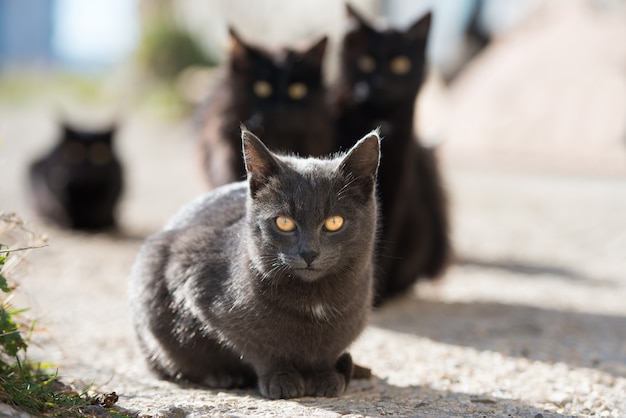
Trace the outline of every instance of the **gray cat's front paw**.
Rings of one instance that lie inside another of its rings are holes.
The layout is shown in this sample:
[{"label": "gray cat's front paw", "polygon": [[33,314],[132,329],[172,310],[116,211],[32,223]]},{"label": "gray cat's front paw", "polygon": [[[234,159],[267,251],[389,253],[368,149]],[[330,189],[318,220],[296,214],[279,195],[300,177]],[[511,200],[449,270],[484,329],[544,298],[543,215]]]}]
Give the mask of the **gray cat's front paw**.
[{"label": "gray cat's front paw", "polygon": [[348,353],[343,353],[336,362],[335,366],[335,370],[344,376],[345,380],[345,385],[347,386],[353,376],[355,368],[352,359],[351,355]]},{"label": "gray cat's front paw", "polygon": [[242,388],[250,385],[250,378],[244,375],[234,374],[212,374],[204,377],[201,383],[206,386],[210,388],[224,388],[228,389],[233,388]]},{"label": "gray cat's front paw", "polygon": [[353,365],[350,353],[344,353],[339,358],[335,364],[334,370],[325,372],[318,372],[311,375],[307,381],[307,388],[306,392],[308,396],[325,397],[335,397],[341,395],[345,390],[351,379],[353,371]]},{"label": "gray cat's front paw", "polygon": [[317,373],[313,374],[307,381],[307,388],[306,393],[308,396],[321,397],[335,397],[341,395],[345,390],[347,385],[345,376],[334,371],[328,371],[330,372]]},{"label": "gray cat's front paw", "polygon": [[259,380],[259,390],[262,396],[272,399],[286,399],[300,397],[305,394],[305,383],[301,374],[297,372],[284,372],[276,373],[261,377]]}]

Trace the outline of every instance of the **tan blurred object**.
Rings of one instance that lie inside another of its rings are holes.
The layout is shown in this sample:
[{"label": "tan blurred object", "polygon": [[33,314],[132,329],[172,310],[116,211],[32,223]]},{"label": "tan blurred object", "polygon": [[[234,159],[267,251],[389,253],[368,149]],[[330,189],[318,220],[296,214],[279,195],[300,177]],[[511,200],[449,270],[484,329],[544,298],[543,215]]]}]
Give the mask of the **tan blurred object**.
[{"label": "tan blurred object", "polygon": [[556,2],[545,7],[528,24],[506,37],[498,39],[469,65],[448,92],[444,153],[446,157],[460,163],[491,163],[515,167],[520,166],[580,172],[626,174],[626,50],[623,42],[626,38],[626,13],[613,9],[592,8],[588,2]]}]

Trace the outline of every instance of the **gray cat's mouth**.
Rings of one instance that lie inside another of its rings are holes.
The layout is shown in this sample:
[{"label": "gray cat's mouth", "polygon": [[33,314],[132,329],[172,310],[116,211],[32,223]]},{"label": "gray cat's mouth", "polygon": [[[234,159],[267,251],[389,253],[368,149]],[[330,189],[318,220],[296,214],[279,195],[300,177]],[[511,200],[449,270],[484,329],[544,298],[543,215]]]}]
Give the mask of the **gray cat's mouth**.
[{"label": "gray cat's mouth", "polygon": [[305,281],[311,282],[316,280],[322,276],[322,270],[317,268],[311,267],[307,267],[305,268],[294,268],[293,271],[297,277]]}]

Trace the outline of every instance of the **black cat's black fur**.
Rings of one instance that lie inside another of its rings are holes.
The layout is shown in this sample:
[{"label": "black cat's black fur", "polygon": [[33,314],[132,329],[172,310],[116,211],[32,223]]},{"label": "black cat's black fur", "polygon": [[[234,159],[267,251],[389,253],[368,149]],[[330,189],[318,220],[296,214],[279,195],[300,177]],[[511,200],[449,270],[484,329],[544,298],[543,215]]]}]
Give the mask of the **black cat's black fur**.
[{"label": "black cat's black fur", "polygon": [[332,124],[325,100],[326,92],[322,75],[322,67],[327,38],[322,39],[303,52],[290,49],[271,51],[245,43],[231,28],[230,34],[231,40],[229,62],[217,77],[214,88],[205,105],[199,110],[200,132],[197,140],[203,175],[210,188],[245,179],[246,172],[240,154],[239,126],[242,122],[254,133],[263,137],[266,144],[271,150],[298,154],[303,157],[327,155],[334,151],[332,140]]},{"label": "black cat's black fur", "polygon": [[350,355],[345,351],[364,328],[372,300],[373,254],[376,226],[375,178],[379,159],[379,138],[373,132],[360,141],[346,154],[332,159],[300,158],[273,154],[250,132],[244,129],[242,135],[248,181],[231,184],[212,190],[181,210],[163,231],[148,238],[135,263],[131,280],[130,301],[138,341],[151,369],[163,378],[178,381],[185,380],[217,388],[245,387],[257,383],[261,395],[271,398],[289,398],[303,396],[337,396],[343,392],[351,377],[353,368]]},{"label": "black cat's black fur", "polygon": [[97,131],[84,131],[64,124],[62,134],[58,142],[46,155],[32,163],[29,169],[30,190],[35,209],[43,217],[65,228],[92,230],[112,227],[116,225],[115,212],[123,187],[123,173],[121,164],[113,148],[113,139],[116,132],[114,128]]},{"label": "black cat's black fur", "polygon": [[378,189],[381,207],[382,231],[377,249],[376,302],[380,303],[389,297],[404,291],[420,277],[437,277],[445,270],[450,256],[451,248],[449,240],[447,204],[434,150],[421,146],[414,133],[415,100],[424,78],[425,66],[425,53],[431,18],[430,12],[404,31],[374,29],[348,5],[348,13],[355,26],[345,37],[341,61],[341,77],[333,99],[337,148],[346,149],[353,145],[353,138],[357,138],[377,126],[381,128],[381,160]]}]

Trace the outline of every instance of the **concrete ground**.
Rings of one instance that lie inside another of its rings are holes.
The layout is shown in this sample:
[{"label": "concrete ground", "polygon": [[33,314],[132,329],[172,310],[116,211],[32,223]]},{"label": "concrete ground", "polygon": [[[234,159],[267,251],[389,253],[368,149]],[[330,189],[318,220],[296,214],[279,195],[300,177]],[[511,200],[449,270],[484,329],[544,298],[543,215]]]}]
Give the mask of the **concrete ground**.
[{"label": "concrete ground", "polygon": [[[373,379],[353,382],[340,398],[267,401],[253,391],[216,391],[165,383],[148,374],[133,342],[126,295],[130,267],[145,236],[161,228],[172,213],[202,191],[186,124],[135,114],[125,120],[118,145],[127,170],[127,187],[120,210],[120,232],[91,234],[58,230],[35,217],[25,197],[25,167],[54,137],[54,122],[49,107],[0,106],[0,211],[16,212],[49,238],[49,246],[31,252],[19,271],[19,302],[38,323],[31,342],[32,357],[55,363],[64,382],[119,394],[118,405],[146,417],[221,416],[361,417],[398,416],[435,417],[626,417],[626,147],[624,53],[606,61],[605,71],[578,66],[567,57],[579,57],[581,48],[607,55],[593,46],[575,42],[555,57],[579,83],[556,75],[548,43],[580,34],[586,39],[599,39],[606,48],[614,44],[602,41],[611,25],[594,20],[591,25],[576,26],[540,25],[532,28],[544,38],[518,37],[505,47],[498,44],[469,70],[453,91],[455,122],[450,138],[441,147],[442,169],[449,188],[457,261],[440,282],[419,284],[412,293],[373,312],[370,325],[350,350],[357,363],[373,368]],[[482,73],[492,59],[513,49],[530,59],[532,69],[507,64]],[[594,84],[590,80],[608,80],[609,84]],[[544,79],[542,68],[552,69]]]},{"label": "concrete ground", "polygon": [[0,152],[2,178],[16,181],[4,182],[0,190],[2,210],[16,211],[49,238],[49,246],[32,252],[20,272],[20,300],[38,322],[32,345],[33,357],[57,363],[62,379],[82,388],[91,385],[99,391],[115,391],[120,397],[119,406],[154,416],[425,416],[546,417],[569,416],[626,416],[626,181],[623,175],[573,173],[493,167],[484,164],[458,163],[445,152],[443,168],[449,187],[458,260],[441,282],[419,284],[414,293],[386,305],[372,314],[371,324],[351,350],[356,361],[373,369],[373,380],[353,382],[341,398],[270,401],[260,398],[255,391],[214,391],[162,382],[147,373],[133,343],[126,297],[129,270],[144,236],[160,228],[174,211],[201,191],[185,126],[159,123],[138,117],[129,121],[118,144],[127,168],[127,189],[121,209],[121,232],[89,234],[57,230],[34,217],[26,201],[23,184],[25,163],[43,147],[53,128],[44,111],[2,109],[3,136],[21,139],[5,141]]}]

